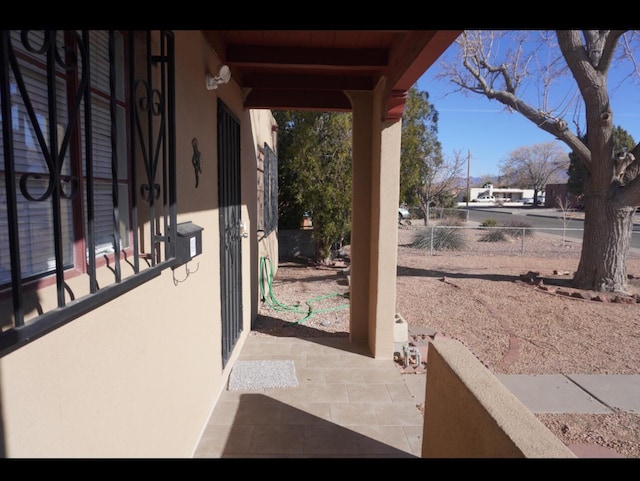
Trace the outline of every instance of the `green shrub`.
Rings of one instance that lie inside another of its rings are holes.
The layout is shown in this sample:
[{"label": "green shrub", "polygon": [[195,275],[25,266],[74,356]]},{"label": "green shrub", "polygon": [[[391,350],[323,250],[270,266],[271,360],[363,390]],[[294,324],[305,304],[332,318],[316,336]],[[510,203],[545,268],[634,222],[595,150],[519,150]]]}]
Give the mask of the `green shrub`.
[{"label": "green shrub", "polygon": [[496,242],[505,241],[506,239],[505,231],[500,229],[491,229],[484,234],[478,241],[485,242]]},{"label": "green shrub", "polygon": [[417,232],[411,245],[412,247],[422,249],[447,250],[461,250],[465,248],[467,244],[461,232],[461,229],[449,228],[441,228],[431,227]]},{"label": "green shrub", "polygon": [[496,227],[498,224],[496,220],[491,218],[487,218],[489,219],[485,219],[481,224],[481,227]]}]

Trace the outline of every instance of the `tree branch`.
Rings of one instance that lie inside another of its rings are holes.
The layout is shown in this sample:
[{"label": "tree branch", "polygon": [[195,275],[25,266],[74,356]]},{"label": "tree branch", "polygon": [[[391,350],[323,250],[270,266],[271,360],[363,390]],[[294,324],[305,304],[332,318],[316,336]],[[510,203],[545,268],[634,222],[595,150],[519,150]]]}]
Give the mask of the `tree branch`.
[{"label": "tree branch", "polygon": [[503,91],[499,91],[495,93],[494,98],[504,104],[521,114],[541,129],[551,134],[568,145],[582,160],[588,166],[591,160],[591,155],[590,151],[579,138],[568,129],[566,123],[562,120],[554,119],[534,108],[515,96]]},{"label": "tree branch", "polygon": [[604,46],[606,41],[607,31],[593,30],[582,31],[586,41],[586,49],[591,65],[594,69],[598,69],[600,62],[600,60],[603,56]]},{"label": "tree branch", "polygon": [[640,205],[640,176],[635,176],[629,183],[622,187],[620,191],[622,198],[622,202],[626,205],[632,206],[636,206]]},{"label": "tree branch", "polygon": [[591,79],[597,70],[592,65],[588,54],[583,45],[578,31],[572,30],[558,30],[556,33],[560,50],[569,68],[581,91],[584,92],[591,87]]},{"label": "tree branch", "polygon": [[619,40],[624,34],[626,30],[611,30],[605,38],[605,41],[602,50],[600,61],[597,67],[600,72],[606,73],[608,70],[614,57],[615,52],[617,44]]}]

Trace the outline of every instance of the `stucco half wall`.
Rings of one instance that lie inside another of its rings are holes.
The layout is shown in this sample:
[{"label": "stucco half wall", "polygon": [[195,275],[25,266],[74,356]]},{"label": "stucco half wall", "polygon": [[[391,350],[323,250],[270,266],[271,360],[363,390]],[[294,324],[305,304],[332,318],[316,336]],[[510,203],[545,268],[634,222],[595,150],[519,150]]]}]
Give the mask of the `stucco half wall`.
[{"label": "stucco half wall", "polygon": [[426,387],[422,458],[575,458],[574,453],[567,447],[525,406],[464,346],[454,339],[438,336],[430,344],[427,357],[428,373]]}]

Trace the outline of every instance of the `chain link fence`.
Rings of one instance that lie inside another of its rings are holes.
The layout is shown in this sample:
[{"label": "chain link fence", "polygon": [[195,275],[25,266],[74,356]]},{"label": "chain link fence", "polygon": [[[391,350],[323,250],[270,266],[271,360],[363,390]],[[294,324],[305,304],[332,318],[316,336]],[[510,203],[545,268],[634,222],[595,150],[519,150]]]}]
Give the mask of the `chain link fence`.
[{"label": "chain link fence", "polygon": [[[430,221],[440,222],[446,219],[461,222],[468,222],[470,213],[467,209],[436,207],[430,207],[428,213]],[[410,225],[414,223],[424,222],[424,214],[421,208],[412,207],[408,209],[411,215],[411,221],[407,222],[403,224]]]},{"label": "chain link fence", "polygon": [[[399,226],[399,246],[422,249],[430,255],[454,254],[459,255],[520,255],[562,258],[579,258],[581,253],[583,228],[542,228],[526,226],[496,226],[436,225],[421,226],[413,224]],[[628,259],[640,259],[640,248],[631,248]],[[640,241],[640,230],[632,232],[632,244]]]}]

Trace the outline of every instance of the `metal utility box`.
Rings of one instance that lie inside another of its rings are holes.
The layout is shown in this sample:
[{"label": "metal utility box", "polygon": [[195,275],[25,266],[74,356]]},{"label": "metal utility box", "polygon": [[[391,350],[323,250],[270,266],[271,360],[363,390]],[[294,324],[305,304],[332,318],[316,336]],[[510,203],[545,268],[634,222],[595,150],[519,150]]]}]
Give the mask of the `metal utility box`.
[{"label": "metal utility box", "polygon": [[177,224],[175,249],[176,265],[181,265],[189,261],[194,257],[202,253],[202,234],[203,228],[189,221]]}]

